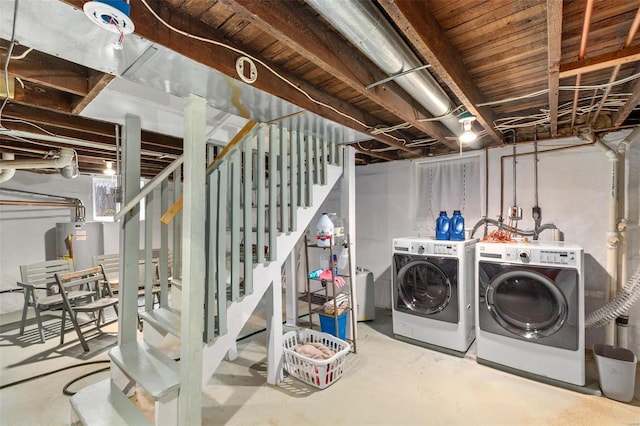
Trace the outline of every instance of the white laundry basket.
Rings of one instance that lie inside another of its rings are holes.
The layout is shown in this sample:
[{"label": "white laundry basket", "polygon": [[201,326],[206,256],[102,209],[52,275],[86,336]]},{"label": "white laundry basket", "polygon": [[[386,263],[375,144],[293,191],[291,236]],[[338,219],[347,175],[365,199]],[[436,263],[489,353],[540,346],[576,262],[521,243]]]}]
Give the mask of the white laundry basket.
[{"label": "white laundry basket", "polygon": [[[302,329],[288,332],[283,336],[284,364],[285,370],[291,375],[301,381],[320,389],[324,389],[337,381],[343,374],[346,356],[350,349],[349,343],[345,341],[326,333],[309,329]],[[317,360],[306,357],[294,351],[295,346],[299,343],[309,343],[307,342],[321,343],[332,349],[336,354],[326,360]]]}]

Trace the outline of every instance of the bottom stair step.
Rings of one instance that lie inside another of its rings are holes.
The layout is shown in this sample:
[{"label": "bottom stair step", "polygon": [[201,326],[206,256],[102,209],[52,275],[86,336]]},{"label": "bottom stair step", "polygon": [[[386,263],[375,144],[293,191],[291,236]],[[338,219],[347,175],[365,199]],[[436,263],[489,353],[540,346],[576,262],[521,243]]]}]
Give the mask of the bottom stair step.
[{"label": "bottom stair step", "polygon": [[143,340],[138,341],[124,345],[117,346],[109,351],[109,355],[112,361],[126,374],[130,377],[150,394],[156,400],[172,393],[177,393],[180,386],[180,381],[179,364]]},{"label": "bottom stair step", "polygon": [[152,425],[143,414],[113,383],[111,379],[107,379],[84,388],[71,397],[70,402],[74,413],[81,425],[96,426],[105,426]]}]

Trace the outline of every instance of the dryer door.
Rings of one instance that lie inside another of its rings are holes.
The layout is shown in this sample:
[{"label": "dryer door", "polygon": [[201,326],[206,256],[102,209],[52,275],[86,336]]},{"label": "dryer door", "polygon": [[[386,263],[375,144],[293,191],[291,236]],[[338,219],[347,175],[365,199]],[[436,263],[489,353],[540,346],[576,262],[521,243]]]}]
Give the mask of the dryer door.
[{"label": "dryer door", "polygon": [[524,269],[511,269],[498,274],[492,279],[486,289],[485,302],[490,314],[499,325],[513,334],[529,339],[536,339],[553,335],[561,328],[567,319],[568,313],[568,305],[565,296],[552,280],[537,271]]},{"label": "dryer door", "polygon": [[397,271],[396,280],[396,309],[423,316],[432,317],[445,321],[458,322],[457,308],[448,309],[453,295],[455,299],[456,291],[449,277],[442,267],[426,258],[415,258],[400,267]]}]

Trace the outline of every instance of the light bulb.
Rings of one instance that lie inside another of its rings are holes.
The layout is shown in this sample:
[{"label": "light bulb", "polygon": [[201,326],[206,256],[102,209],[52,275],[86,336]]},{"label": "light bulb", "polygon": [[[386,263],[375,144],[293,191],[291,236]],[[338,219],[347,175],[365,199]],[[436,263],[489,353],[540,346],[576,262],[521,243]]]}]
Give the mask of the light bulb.
[{"label": "light bulb", "polygon": [[470,130],[464,132],[460,135],[459,140],[461,144],[467,144],[471,143],[477,139],[477,134]]},{"label": "light bulb", "polygon": [[106,161],[105,164],[105,168],[102,172],[106,175],[110,175],[110,176],[115,174],[115,170],[113,169],[113,165],[111,161]]}]

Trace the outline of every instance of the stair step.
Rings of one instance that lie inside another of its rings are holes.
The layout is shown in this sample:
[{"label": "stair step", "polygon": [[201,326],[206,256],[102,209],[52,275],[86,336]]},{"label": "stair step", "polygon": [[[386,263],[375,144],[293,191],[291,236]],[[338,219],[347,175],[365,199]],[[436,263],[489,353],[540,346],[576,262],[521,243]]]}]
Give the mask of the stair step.
[{"label": "stair step", "polygon": [[116,387],[110,379],[107,379],[84,388],[71,397],[70,402],[73,410],[83,425],[100,426],[105,426],[152,425],[139,409],[127,398],[121,390]]},{"label": "stair step", "polygon": [[181,330],[181,323],[180,312],[171,308],[164,307],[147,312],[140,312],[141,319],[153,326],[162,329],[180,338]]},{"label": "stair step", "polygon": [[180,385],[179,364],[143,340],[139,340],[132,343],[115,347],[109,351],[109,356],[114,363],[156,400],[178,390]]},{"label": "stair step", "polygon": [[182,288],[182,280],[177,278],[173,278],[171,281],[171,285],[176,287],[177,288],[181,290]]}]

